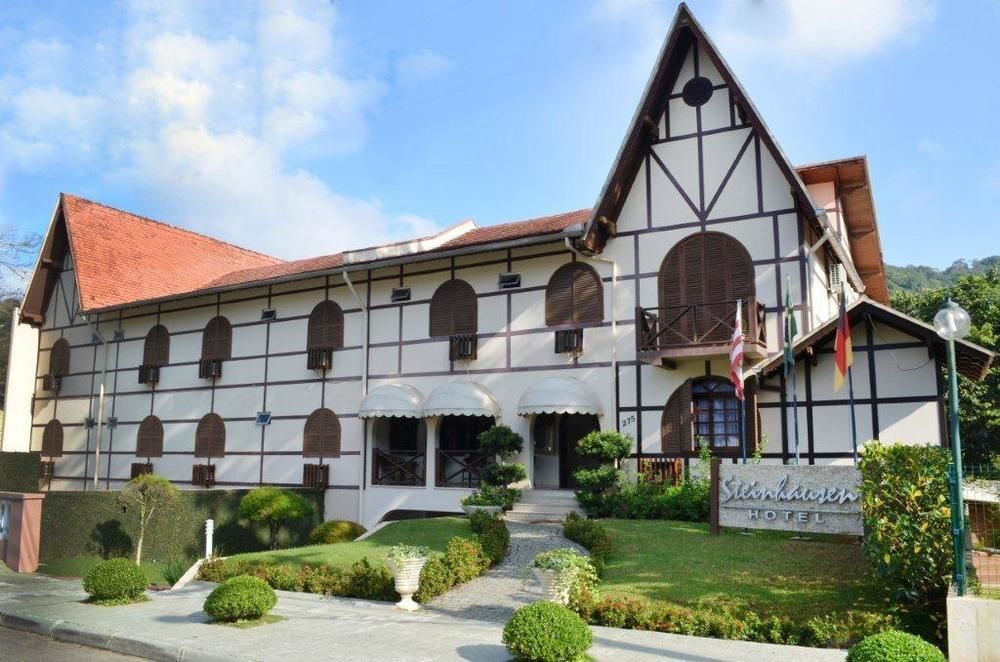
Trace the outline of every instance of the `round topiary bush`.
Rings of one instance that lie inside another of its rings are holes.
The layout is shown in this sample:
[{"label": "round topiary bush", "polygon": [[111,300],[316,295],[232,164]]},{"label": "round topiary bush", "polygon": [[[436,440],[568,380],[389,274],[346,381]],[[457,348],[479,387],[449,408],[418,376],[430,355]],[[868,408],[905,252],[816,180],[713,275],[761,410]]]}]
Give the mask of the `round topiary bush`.
[{"label": "round topiary bush", "polygon": [[230,622],[259,619],[275,606],[277,599],[275,592],[267,583],[257,577],[242,575],[228,579],[213,590],[204,603],[204,611],[217,621]]},{"label": "round topiary bush", "polygon": [[945,655],[936,647],[918,636],[895,630],[891,630],[866,637],[848,650],[847,662],[945,662]]},{"label": "round topiary bush", "polygon": [[366,532],[365,527],[355,522],[344,520],[332,520],[325,522],[314,529],[310,534],[310,541],[314,544],[334,544],[344,542],[349,542],[354,540]]},{"label": "round topiary bush", "polygon": [[541,662],[560,662],[578,660],[592,644],[592,635],[587,625],[580,616],[569,609],[551,602],[542,601],[520,608],[506,625],[503,632],[503,641],[511,655],[518,659]]},{"label": "round topiary bush", "polygon": [[148,584],[148,580],[142,570],[129,559],[115,558],[98,563],[88,572],[83,581],[83,588],[90,595],[90,599],[95,602],[131,602],[140,598],[144,593]]}]

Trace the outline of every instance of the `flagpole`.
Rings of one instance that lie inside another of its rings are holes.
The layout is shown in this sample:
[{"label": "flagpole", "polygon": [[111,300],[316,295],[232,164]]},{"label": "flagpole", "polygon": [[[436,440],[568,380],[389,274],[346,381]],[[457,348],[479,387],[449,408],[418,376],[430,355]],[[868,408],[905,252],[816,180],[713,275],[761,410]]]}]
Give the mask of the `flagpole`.
[{"label": "flagpole", "polygon": [[799,433],[797,407],[796,368],[794,363],[791,368],[791,377],[792,395],[793,411],[794,441],[795,463],[797,466],[800,460],[799,441]]},{"label": "flagpole", "polygon": [[791,317],[795,314],[790,305],[790,275],[786,275],[786,301],[789,305],[786,306],[786,318],[785,322],[786,336],[786,341],[791,348],[790,374],[791,378],[793,414],[795,464],[798,465],[800,461],[799,440],[799,432],[797,406],[796,370],[794,358],[794,338],[791,333],[792,324]]},{"label": "flagpole", "polygon": [[[858,460],[858,452],[856,423],[855,406],[853,386],[853,359],[848,366],[847,370],[848,374],[849,400],[851,427],[852,449],[853,463],[857,466]],[[846,292],[844,284],[842,282],[841,305],[842,309],[846,309]],[[850,333],[850,328],[848,325],[848,333]],[[873,351],[870,347],[868,351]]]},{"label": "flagpole", "polygon": [[746,425],[746,414],[745,393],[743,398],[740,398],[740,437],[742,460],[743,465],[747,463]]}]

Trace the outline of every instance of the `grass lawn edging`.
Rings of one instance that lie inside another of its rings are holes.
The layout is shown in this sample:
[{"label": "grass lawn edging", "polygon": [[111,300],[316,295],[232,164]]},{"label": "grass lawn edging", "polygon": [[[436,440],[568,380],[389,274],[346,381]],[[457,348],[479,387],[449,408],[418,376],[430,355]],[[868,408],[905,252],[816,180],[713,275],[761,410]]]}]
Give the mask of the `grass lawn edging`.
[{"label": "grass lawn edging", "polygon": [[[862,590],[856,597],[850,589],[847,597],[860,599],[857,609],[850,598],[831,612],[823,615],[805,612],[805,618],[795,614],[771,614],[764,616],[743,604],[706,604],[693,599],[683,602],[665,598],[623,597],[640,591],[628,588],[615,591],[616,573],[619,586],[628,586],[620,580],[625,562],[621,555],[623,539],[622,527],[655,527],[675,529],[669,537],[662,532],[651,537],[647,531],[639,534],[644,540],[657,540],[659,546],[672,537],[675,543],[697,554],[698,541],[683,539],[683,529],[701,530],[705,525],[682,522],[639,520],[601,521],[569,517],[564,526],[564,536],[590,550],[602,569],[603,589],[611,588],[612,594],[602,597],[595,595],[588,601],[579,601],[571,605],[589,624],[628,629],[636,629],[737,640],[828,648],[845,648],[869,635],[902,627],[901,618],[894,613],[886,613],[874,594],[868,595]],[[777,536],[763,535],[756,543],[746,540],[757,547],[754,553],[772,543],[779,546],[785,544]],[[692,565],[688,562],[674,566],[684,570],[681,581],[696,583],[690,572]],[[706,552],[700,559],[704,562],[714,557]],[[633,568],[627,572],[643,574]],[[778,549],[779,554],[788,554],[785,550]],[[835,543],[814,543],[828,546]]]}]

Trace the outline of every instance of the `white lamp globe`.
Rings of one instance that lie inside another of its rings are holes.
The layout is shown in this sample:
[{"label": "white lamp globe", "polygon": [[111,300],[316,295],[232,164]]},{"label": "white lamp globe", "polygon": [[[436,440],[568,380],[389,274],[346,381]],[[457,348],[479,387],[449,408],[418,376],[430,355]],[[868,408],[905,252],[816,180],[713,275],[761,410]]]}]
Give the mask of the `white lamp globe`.
[{"label": "white lamp globe", "polygon": [[968,313],[956,303],[949,299],[942,308],[935,316],[933,322],[937,334],[945,340],[960,340],[968,334],[971,326],[971,319]]}]

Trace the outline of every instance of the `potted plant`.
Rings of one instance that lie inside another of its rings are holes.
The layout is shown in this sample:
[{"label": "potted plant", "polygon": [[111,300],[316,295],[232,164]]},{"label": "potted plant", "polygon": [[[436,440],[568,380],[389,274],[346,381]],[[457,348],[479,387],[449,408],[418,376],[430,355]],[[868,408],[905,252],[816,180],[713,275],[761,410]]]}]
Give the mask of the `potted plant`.
[{"label": "potted plant", "polygon": [[581,556],[573,550],[566,548],[562,548],[539,553],[533,559],[530,566],[534,575],[541,585],[545,599],[563,605],[568,604],[571,590],[577,570],[577,558]]},{"label": "potted plant", "polygon": [[475,512],[479,511],[484,512],[492,516],[499,514],[503,509],[503,505],[497,503],[495,499],[489,494],[481,490],[475,492],[461,500],[462,507],[465,513],[470,516]]},{"label": "potted plant", "polygon": [[428,559],[430,551],[427,547],[402,544],[397,544],[390,549],[386,557],[386,563],[394,577],[395,588],[401,599],[395,606],[408,611],[419,610],[419,606],[411,597],[418,591],[421,571]]}]

